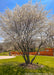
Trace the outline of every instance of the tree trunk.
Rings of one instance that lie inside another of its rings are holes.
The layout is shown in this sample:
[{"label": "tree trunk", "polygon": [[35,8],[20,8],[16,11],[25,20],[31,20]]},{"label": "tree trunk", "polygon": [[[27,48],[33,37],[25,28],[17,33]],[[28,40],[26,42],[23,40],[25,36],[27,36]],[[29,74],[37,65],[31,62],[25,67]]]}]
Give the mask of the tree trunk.
[{"label": "tree trunk", "polygon": [[40,44],[37,52],[31,61],[31,65],[34,60],[39,51],[39,50],[43,43],[41,42]]},{"label": "tree trunk", "polygon": [[29,53],[27,56],[27,63],[25,64],[30,64]]},{"label": "tree trunk", "polygon": [[26,64],[27,62],[25,55],[24,53],[23,56],[23,57],[25,61]]}]

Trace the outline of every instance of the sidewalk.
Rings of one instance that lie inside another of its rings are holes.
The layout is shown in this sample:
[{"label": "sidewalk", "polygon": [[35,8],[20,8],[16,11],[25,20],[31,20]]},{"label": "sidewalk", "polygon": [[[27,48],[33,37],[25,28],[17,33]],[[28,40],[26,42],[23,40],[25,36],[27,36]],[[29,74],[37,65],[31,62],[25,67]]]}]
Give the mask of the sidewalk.
[{"label": "sidewalk", "polygon": [[14,58],[16,56],[0,56],[0,59],[7,59]]}]

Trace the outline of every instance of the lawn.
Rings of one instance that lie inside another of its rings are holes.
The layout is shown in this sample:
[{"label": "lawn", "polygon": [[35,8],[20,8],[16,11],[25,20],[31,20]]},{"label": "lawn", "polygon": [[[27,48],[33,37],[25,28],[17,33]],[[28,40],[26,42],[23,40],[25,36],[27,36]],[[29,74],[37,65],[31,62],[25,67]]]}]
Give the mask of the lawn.
[{"label": "lawn", "polygon": [[2,52],[1,54],[0,52],[0,56],[8,56],[9,54],[9,52]]},{"label": "lawn", "polygon": [[[19,67],[20,62],[21,63],[24,63],[24,58],[23,60],[22,56],[16,56],[15,58],[9,59],[4,59],[0,60],[0,75],[24,75],[26,73],[32,73],[30,72],[35,73],[54,73],[54,57],[52,56],[37,56],[33,63],[37,63],[38,62],[40,64],[42,64],[46,66],[43,68],[35,69],[35,70],[23,68],[24,67]],[[33,58],[33,56],[30,56],[30,58]]]}]

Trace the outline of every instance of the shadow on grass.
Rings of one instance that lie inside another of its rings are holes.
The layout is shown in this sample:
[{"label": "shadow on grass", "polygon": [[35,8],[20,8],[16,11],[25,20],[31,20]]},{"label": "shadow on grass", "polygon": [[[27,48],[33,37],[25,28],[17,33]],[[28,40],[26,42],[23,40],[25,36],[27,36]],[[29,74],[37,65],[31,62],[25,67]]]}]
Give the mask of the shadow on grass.
[{"label": "shadow on grass", "polygon": [[12,63],[14,62],[10,63],[6,63],[2,65],[0,65],[0,75],[25,75],[25,73],[54,73],[54,68],[50,68],[47,66],[43,67],[45,68],[34,69],[36,70],[28,69],[18,66],[20,65],[16,62]]}]

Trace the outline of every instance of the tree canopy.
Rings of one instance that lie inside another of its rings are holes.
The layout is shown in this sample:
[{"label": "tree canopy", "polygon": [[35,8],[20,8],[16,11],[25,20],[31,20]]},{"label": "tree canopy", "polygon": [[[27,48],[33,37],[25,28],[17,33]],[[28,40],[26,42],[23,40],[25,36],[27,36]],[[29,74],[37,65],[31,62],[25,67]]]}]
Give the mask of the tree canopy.
[{"label": "tree canopy", "polygon": [[32,63],[36,56],[35,54],[34,58],[30,61],[32,62],[30,62],[29,56],[29,52],[31,49],[35,50],[35,49],[38,45],[38,49],[37,54],[39,50],[42,45],[44,45],[44,46],[48,43],[49,39],[52,39],[52,36],[54,32],[54,29],[52,33],[52,31],[49,30],[51,30],[50,25],[53,29],[54,23],[54,21],[52,24],[52,19],[53,18],[49,17],[49,11],[45,10],[45,8],[40,2],[36,2],[36,4],[34,5],[28,3],[23,5],[24,6],[19,7],[21,6],[17,5],[16,6],[13,10],[8,9],[3,13],[4,14],[0,13],[0,24],[1,30],[3,33],[4,34],[0,33],[1,35],[2,36],[6,39],[8,39],[8,41],[12,41],[14,46],[14,48],[15,46],[18,51],[18,49],[21,50],[23,53],[23,57],[27,65],[29,63]]}]

